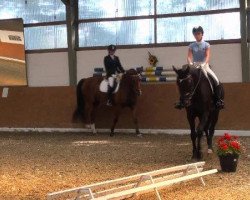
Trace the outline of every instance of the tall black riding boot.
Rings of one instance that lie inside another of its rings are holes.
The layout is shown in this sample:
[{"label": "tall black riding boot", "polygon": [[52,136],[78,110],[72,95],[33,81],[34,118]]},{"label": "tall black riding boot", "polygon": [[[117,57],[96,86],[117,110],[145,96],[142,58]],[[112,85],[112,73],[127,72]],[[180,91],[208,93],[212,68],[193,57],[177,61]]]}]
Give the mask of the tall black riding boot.
[{"label": "tall black riding boot", "polygon": [[107,93],[108,99],[107,104],[108,106],[112,106],[112,98],[113,88],[112,87],[108,85],[108,89]]},{"label": "tall black riding boot", "polygon": [[217,85],[219,86],[216,86],[215,90],[215,94],[216,106],[218,109],[223,109],[224,107],[224,99],[223,101],[224,97],[223,92],[223,88],[221,84]]}]

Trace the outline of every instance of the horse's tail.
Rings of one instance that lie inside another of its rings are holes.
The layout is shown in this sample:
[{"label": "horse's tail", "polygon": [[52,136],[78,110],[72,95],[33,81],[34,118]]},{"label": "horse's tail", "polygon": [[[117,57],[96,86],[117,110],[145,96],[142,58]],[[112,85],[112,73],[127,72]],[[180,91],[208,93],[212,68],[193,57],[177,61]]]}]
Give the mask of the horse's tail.
[{"label": "horse's tail", "polygon": [[78,82],[76,90],[77,102],[77,106],[74,112],[72,120],[74,122],[78,121],[76,120],[80,118],[83,119],[84,117],[84,110],[85,104],[82,90],[82,86],[84,82],[84,79],[82,79]]}]

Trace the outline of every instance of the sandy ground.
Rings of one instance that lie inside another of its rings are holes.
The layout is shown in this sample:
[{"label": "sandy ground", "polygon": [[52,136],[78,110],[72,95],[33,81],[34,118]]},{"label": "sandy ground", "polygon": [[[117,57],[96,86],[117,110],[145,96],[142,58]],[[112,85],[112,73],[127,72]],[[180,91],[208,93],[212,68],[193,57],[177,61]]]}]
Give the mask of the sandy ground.
[{"label": "sandy ground", "polygon": [[[95,136],[88,134],[70,133],[0,133],[0,200],[12,200],[21,199],[26,200],[41,199],[45,199],[47,193],[76,186],[80,186],[101,181],[130,175],[156,169],[189,163],[191,155],[191,142],[188,136],[158,135],[145,135],[142,139],[132,135],[120,134],[111,139],[107,134],[102,134]],[[204,178],[207,185],[206,187],[201,186],[200,181],[196,180],[179,184],[160,190],[160,193],[163,199],[192,199],[199,200],[250,199],[250,159],[246,157],[250,152],[245,152],[240,158],[237,173],[218,173]],[[204,159],[206,162],[205,169],[215,168],[220,169],[218,159],[216,154],[207,156],[205,153]],[[152,192],[135,198],[143,200],[148,199],[156,199],[155,194]],[[250,145],[250,137],[240,138],[246,147]],[[204,152],[207,150],[204,139]]]}]

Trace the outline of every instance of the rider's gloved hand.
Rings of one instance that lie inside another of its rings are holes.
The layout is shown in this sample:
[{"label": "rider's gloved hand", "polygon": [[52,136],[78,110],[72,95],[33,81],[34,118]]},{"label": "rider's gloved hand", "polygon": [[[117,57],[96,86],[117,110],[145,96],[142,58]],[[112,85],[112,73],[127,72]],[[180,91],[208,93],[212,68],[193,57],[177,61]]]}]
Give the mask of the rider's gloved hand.
[{"label": "rider's gloved hand", "polygon": [[202,63],[201,66],[202,68],[206,66],[206,63]]}]

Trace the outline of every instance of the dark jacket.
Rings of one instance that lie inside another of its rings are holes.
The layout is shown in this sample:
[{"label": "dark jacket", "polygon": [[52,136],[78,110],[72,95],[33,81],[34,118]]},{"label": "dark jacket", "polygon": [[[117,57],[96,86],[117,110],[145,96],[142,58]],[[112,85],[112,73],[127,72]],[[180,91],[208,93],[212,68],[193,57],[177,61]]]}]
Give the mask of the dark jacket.
[{"label": "dark jacket", "polygon": [[107,75],[107,77],[109,77],[113,74],[116,74],[116,72],[120,73],[124,73],[125,71],[121,65],[119,58],[120,57],[114,56],[114,59],[112,59],[110,55],[106,55],[108,56],[105,56],[104,60],[104,64]]}]

